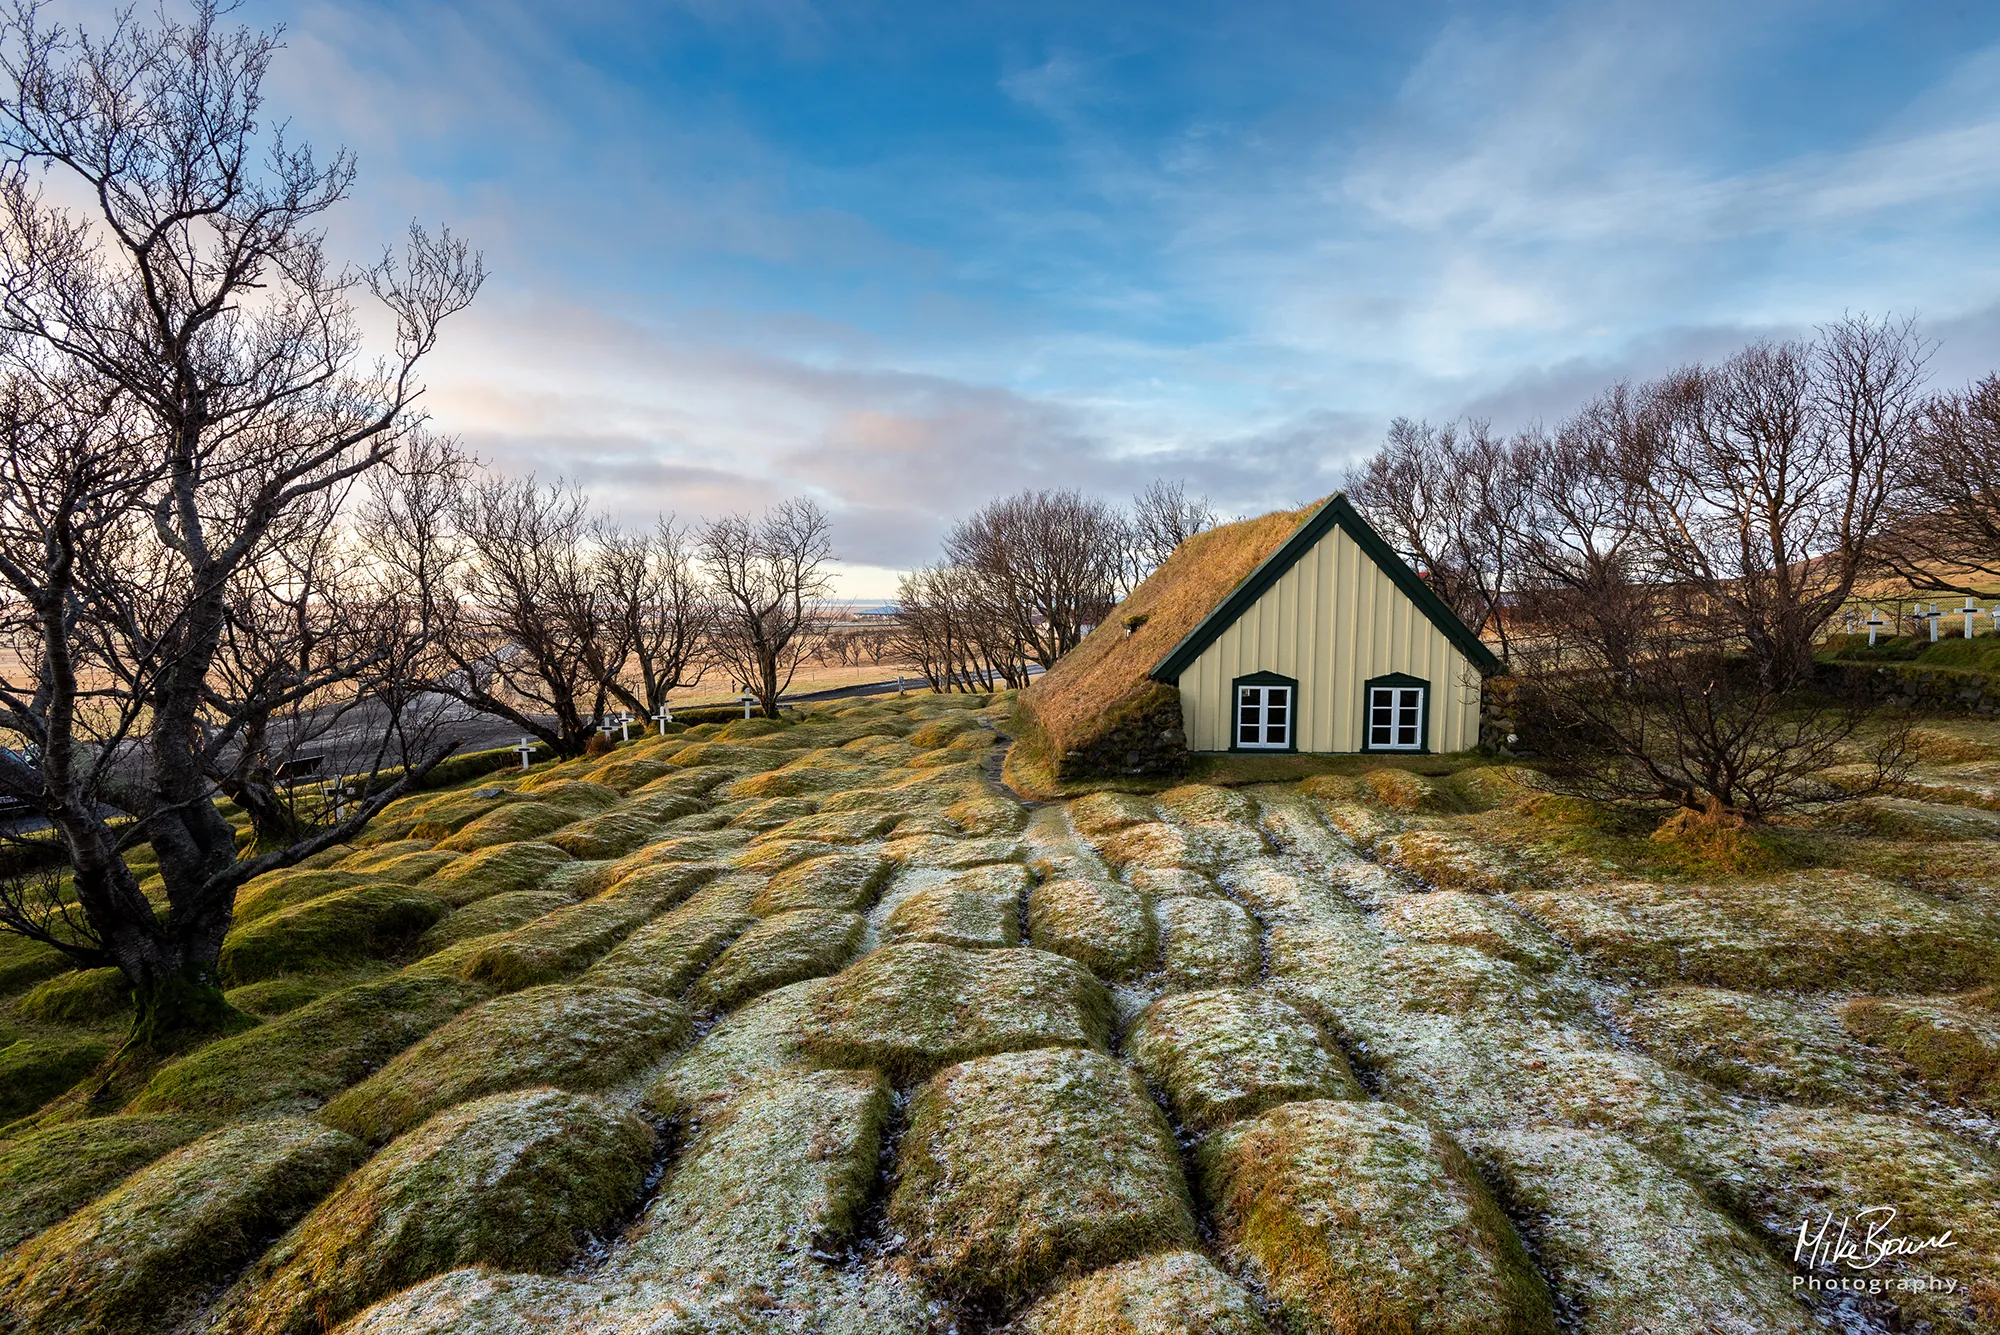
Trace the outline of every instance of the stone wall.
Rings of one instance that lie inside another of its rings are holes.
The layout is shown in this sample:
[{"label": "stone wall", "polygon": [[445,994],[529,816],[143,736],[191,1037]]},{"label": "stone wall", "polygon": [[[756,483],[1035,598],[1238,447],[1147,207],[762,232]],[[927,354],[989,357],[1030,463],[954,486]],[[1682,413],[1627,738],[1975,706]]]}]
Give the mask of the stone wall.
[{"label": "stone wall", "polygon": [[1189,760],[1178,689],[1154,682],[1137,696],[1115,707],[1089,736],[1051,743],[1057,780],[1139,776],[1175,777],[1186,773]]},{"label": "stone wall", "polygon": [[[1523,744],[1518,740],[1520,729],[1516,712],[1519,686],[1518,679],[1511,676],[1496,675],[1485,678],[1482,687],[1478,748],[1483,753],[1510,756]],[[1510,744],[1509,737],[1517,737],[1516,741]]]},{"label": "stone wall", "polygon": [[1835,661],[1819,663],[1817,670],[1821,686],[1837,692],[1858,691],[1880,703],[1925,712],[1993,715],[2000,712],[2000,677],[1974,670],[1912,663],[1870,663]]}]

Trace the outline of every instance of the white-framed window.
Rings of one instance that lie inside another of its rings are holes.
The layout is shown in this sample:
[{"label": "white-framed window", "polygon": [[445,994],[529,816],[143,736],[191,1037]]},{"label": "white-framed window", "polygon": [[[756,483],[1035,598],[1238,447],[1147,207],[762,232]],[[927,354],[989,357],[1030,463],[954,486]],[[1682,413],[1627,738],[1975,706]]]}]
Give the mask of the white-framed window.
[{"label": "white-framed window", "polygon": [[1423,745],[1423,725],[1426,707],[1427,687],[1420,685],[1373,685],[1368,688],[1368,750],[1420,750]]},{"label": "white-framed window", "polygon": [[1260,684],[1256,685],[1238,685],[1236,689],[1235,744],[1238,749],[1287,749],[1291,748],[1294,708],[1294,687],[1287,685]]}]

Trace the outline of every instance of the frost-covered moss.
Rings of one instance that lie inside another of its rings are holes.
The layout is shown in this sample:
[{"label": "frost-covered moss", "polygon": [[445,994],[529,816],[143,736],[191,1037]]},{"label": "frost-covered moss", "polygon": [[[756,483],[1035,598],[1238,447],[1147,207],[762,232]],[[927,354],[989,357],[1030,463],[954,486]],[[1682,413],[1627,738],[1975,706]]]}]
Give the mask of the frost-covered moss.
[{"label": "frost-covered moss", "polygon": [[1029,900],[1029,936],[1036,947],[1072,957],[1106,978],[1125,978],[1144,971],[1150,964],[1155,948],[1154,924],[1143,895],[1125,884],[1107,880],[1055,879],[1034,887]]},{"label": "frost-covered moss", "polygon": [[1852,988],[1939,991],[1978,986],[2000,977],[2000,945],[1984,916],[1859,873],[1821,870],[1758,883],[1691,886],[1631,882],[1519,893],[1515,901],[1573,947],[1606,967],[1661,983],[1707,983],[1728,987],[1772,989]]},{"label": "frost-covered moss", "polygon": [[1636,1041],[1654,1056],[1725,1089],[1807,1103],[1846,1102],[1870,1099],[1873,1090],[1893,1086],[1894,1073],[1843,1035],[1835,1017],[1786,998],[1687,986],[1636,991],[1624,1005],[1622,1018]]},{"label": "frost-covered moss", "polygon": [[362,1158],[361,1146],[350,1137],[313,1122],[283,1118],[228,1127],[172,1153],[0,1259],[0,1310],[8,1313],[8,1329],[21,1335],[76,1335],[125,1332],[144,1335],[168,1329],[191,1313],[211,1285],[226,1279],[275,1232],[290,1224]]},{"label": "frost-covered moss", "polygon": [[962,832],[977,836],[1002,835],[1016,833],[1025,822],[1028,813],[1017,801],[985,788],[979,788],[944,809],[944,816]]},{"label": "frost-covered moss", "polygon": [[1841,1016],[1848,1031],[1863,1041],[1888,1052],[1909,1065],[1942,1100],[2000,1112],[2000,1017],[1987,1007],[1947,999],[1897,1000],[1863,998],[1846,1005]]},{"label": "frost-covered moss", "polygon": [[447,1107],[488,1094],[544,1084],[574,1091],[595,1090],[627,1077],[687,1038],[691,1026],[686,1009],[668,1000],[629,989],[553,985],[508,995],[466,1012],[406,1050],[373,1075],[328,1104],[321,1114],[326,1122],[372,1143],[384,1142]]},{"label": "frost-covered moss", "polygon": [[757,834],[752,840],[753,844],[781,840],[804,840],[839,846],[861,844],[877,839],[900,819],[896,814],[876,811],[846,811],[814,814],[793,819],[780,826]]},{"label": "frost-covered moss", "polygon": [[1030,879],[1025,868],[1007,863],[968,871],[938,883],[922,886],[896,899],[881,925],[884,940],[894,942],[918,941],[972,948],[1005,948],[1020,944],[1021,896]]},{"label": "frost-covered moss", "polygon": [[1098,1047],[1107,1042],[1112,1010],[1108,992],[1088,971],[1066,958],[1031,949],[976,951],[928,943],[912,943],[879,948],[833,979],[818,993],[800,1039],[811,1054],[830,1064],[879,1067],[900,1081],[973,1057],[1016,1049],[1057,1046]]},{"label": "frost-covered moss", "polygon": [[974,1059],[946,1069],[916,1093],[898,1160],[899,1180],[889,1202],[889,1221],[909,1240],[911,1260],[930,1284],[946,1292],[1017,1298],[1054,1279],[1196,1240],[1194,1225],[1173,1142],[1163,1119],[1132,1073],[1104,1055],[1077,1048],[1047,1048]]},{"label": "frost-covered moss", "polygon": [[1573,1328],[1585,1335],[1672,1335],[1697,1331],[1715,1335],[1804,1335],[1817,1328],[1792,1292],[1788,1272],[1733,1221],[1709,1205],[1692,1186],[1668,1168],[1615,1135],[1552,1128],[1502,1130],[1481,1138],[1476,1147],[1517,1215],[1533,1219],[1537,1256],[1573,1312]]},{"label": "frost-covered moss", "polygon": [[351,1176],[267,1252],[224,1301],[209,1329],[214,1335],[318,1335],[388,1293],[465,1264],[486,1263],[514,1270],[553,1271],[569,1261],[582,1237],[602,1230],[635,1201],[650,1157],[652,1132],[640,1118],[590,1098],[547,1088],[495,1095],[448,1110],[391,1144]]},{"label": "frost-covered moss", "polygon": [[617,758],[588,771],[589,781],[626,793],[675,772],[672,766],[662,760],[643,757]]},{"label": "frost-covered moss", "polygon": [[1066,809],[1069,819],[1079,831],[1091,836],[1108,834],[1131,826],[1159,820],[1158,813],[1148,800],[1131,795],[1112,792],[1088,794],[1069,803]]},{"label": "frost-covered moss", "polygon": [[753,911],[765,915],[803,908],[856,912],[867,909],[892,869],[886,860],[872,853],[843,853],[815,859],[790,867],[772,878],[767,888],[757,896]]},{"label": "frost-covered moss", "polygon": [[1212,1138],[1202,1152],[1206,1196],[1214,1205],[1219,1234],[1228,1253],[1251,1271],[1287,1328],[1327,1332],[1420,1330],[1448,1335],[1508,1335],[1555,1330],[1548,1295],[1514,1231],[1452,1139],[1402,1110],[1363,1101],[1317,1101],[1281,1105]]},{"label": "frost-covered moss", "polygon": [[418,942],[419,949],[425,952],[435,951],[456,943],[495,933],[509,931],[572,903],[571,895],[560,889],[537,889],[503,893],[479,900],[453,912],[425,932]]},{"label": "frost-covered moss", "polygon": [[655,995],[678,996],[690,986],[724,948],[757,919],[749,908],[763,882],[755,878],[738,876],[712,882],[669,913],[639,929],[584,974],[579,981],[593,985],[632,987]]},{"label": "frost-covered moss", "polygon": [[507,803],[469,822],[438,842],[439,849],[468,852],[496,845],[537,839],[571,823],[578,816],[574,812],[550,802],[538,801],[524,801]]},{"label": "frost-covered moss", "polygon": [[1440,795],[1436,785],[1424,777],[1402,769],[1385,768],[1370,770],[1362,775],[1362,782],[1370,800],[1391,808],[1408,812],[1433,811],[1440,807]]},{"label": "frost-covered moss", "polygon": [[1163,981],[1171,987],[1184,989],[1248,984],[1256,979],[1261,963],[1256,924],[1240,906],[1224,898],[1175,896],[1156,899],[1153,913],[1158,924],[1160,966]]},{"label": "frost-covered moss", "polygon": [[1073,1281],[1032,1305],[1011,1328],[1023,1335],[1270,1335],[1247,1291],[1197,1251],[1169,1251],[1100,1270]]},{"label": "frost-covered moss", "polygon": [[700,1122],[775,1073],[808,1067],[812,1062],[803,1045],[814,1000],[831,982],[818,977],[765,993],[721,1020],[651,1085],[645,1096],[647,1105],[666,1118]]},{"label": "frost-covered moss", "polygon": [[111,1116],[57,1125],[0,1143],[0,1253],[67,1216],[147,1164],[193,1139],[200,1128],[190,1119],[166,1116]]},{"label": "frost-covered moss", "polygon": [[510,989],[553,981],[574,974],[596,961],[646,922],[681,901],[715,873],[713,868],[689,863],[657,877],[630,876],[596,898],[553,911],[504,935],[488,939],[459,964],[460,975]]},{"label": "frost-covered moss", "polygon": [[728,864],[740,870],[760,872],[769,875],[803,862],[840,851],[840,846],[819,840],[775,839],[766,842],[753,844],[730,856]]},{"label": "frost-covered moss", "polygon": [[114,1018],[132,1008],[132,989],[121,970],[113,967],[67,972],[37,985],[16,1002],[15,1013],[20,1020],[44,1024],[89,1024]]},{"label": "frost-covered moss", "polygon": [[1561,963],[1563,950],[1548,933],[1489,896],[1461,891],[1437,891],[1423,894],[1397,895],[1385,900],[1379,920],[1382,927],[1409,941],[1467,946],[1533,970],[1551,970]]},{"label": "frost-covered moss", "polygon": [[538,802],[555,806],[569,813],[572,820],[581,819],[603,813],[620,805],[624,796],[616,789],[578,777],[563,775],[550,771],[535,774],[521,781],[520,790]]},{"label": "frost-covered moss", "polygon": [[779,914],[752,925],[727,947],[695,984],[691,1000],[701,1009],[726,1009],[760,993],[809,978],[830,974],[841,968],[859,947],[865,925],[859,915],[804,908]]},{"label": "frost-covered moss", "polygon": [[611,811],[566,825],[545,836],[545,841],[579,859],[598,860],[615,859],[631,853],[664,834],[664,826],[657,821],[626,811]]},{"label": "frost-covered moss", "polygon": [[[1704,1185],[1720,1200],[1746,1215],[1789,1253],[1805,1220],[1815,1229],[1831,1215],[1830,1237],[1848,1217],[1863,1231],[1872,1220],[1901,1238],[1931,1238],[1950,1231],[1956,1246],[1886,1259],[1870,1273],[1893,1282],[1911,1280],[1921,1287],[1885,1295],[1902,1310],[1905,1324],[1927,1319],[1939,1332],[1991,1331],[2000,1283],[2000,1175],[1989,1155],[1945,1134],[1899,1118],[1841,1110],[1774,1108],[1760,1114],[1736,1135],[1713,1146],[1714,1164]],[[1859,1210],[1883,1206],[1897,1210],[1893,1221],[1881,1215],[1858,1218]],[[1954,1293],[1929,1292],[1930,1281],[1956,1280]]]},{"label": "frost-covered moss", "polygon": [[331,893],[270,914],[233,929],[224,940],[217,966],[224,980],[233,985],[293,972],[310,972],[370,956],[379,957],[398,953],[449,912],[449,905],[435,894],[394,883],[380,883]]},{"label": "frost-covered moss", "polygon": [[884,855],[906,867],[957,870],[990,864],[1018,862],[1023,859],[1024,849],[1018,840],[1002,836],[956,839],[936,834],[893,838],[882,847]]},{"label": "frost-covered moss", "polygon": [[362,851],[341,861],[338,865],[339,870],[365,872],[374,879],[414,884],[426,879],[437,871],[457,860],[462,855],[443,850],[432,851],[428,842],[413,840]]},{"label": "frost-covered moss", "polygon": [[363,962],[344,970],[303,975],[285,975],[228,989],[224,997],[232,1007],[249,1015],[269,1019],[284,1015],[324,996],[395,971],[372,962]]},{"label": "frost-covered moss", "polygon": [[0,1047],[0,1125],[28,1115],[74,1086],[103,1062],[113,1049],[111,1043],[97,1036],[62,1033],[19,1039]]},{"label": "frost-covered moss", "polygon": [[1500,851],[1456,832],[1424,829],[1385,835],[1376,839],[1372,848],[1382,864],[1409,879],[1431,887],[1485,894],[1503,894],[1527,882],[1522,872]]},{"label": "frost-covered moss", "polygon": [[617,1259],[613,1274],[680,1276],[717,1268],[739,1279],[766,1276],[797,1263],[801,1254],[838,1248],[856,1224],[877,1171],[880,1140],[891,1102],[887,1085],[872,1071],[823,1071],[785,1073],[753,1086],[707,1120],[631,1236],[631,1247]]},{"label": "frost-covered moss", "polygon": [[1190,1131],[1205,1132],[1286,1101],[1362,1097],[1362,1092],[1342,1056],[1326,1047],[1314,1022],[1276,997],[1246,991],[1220,989],[1175,994],[1158,999],[1141,1016],[1125,1044],[1127,1053],[1147,1079],[1165,1092],[1177,1117]]},{"label": "frost-covered moss", "polygon": [[426,978],[401,975],[346,988],[245,1032],[220,1039],[168,1064],[153,1076],[131,1106],[133,1112],[182,1111],[215,1120],[258,1113],[309,1111],[377,1068],[412,1043],[490,993],[454,978]]},{"label": "frost-covered moss", "polygon": [[570,860],[569,855],[555,846],[537,841],[525,841],[501,846],[462,856],[438,870],[424,882],[424,889],[458,907],[497,894],[536,888],[558,866]]}]

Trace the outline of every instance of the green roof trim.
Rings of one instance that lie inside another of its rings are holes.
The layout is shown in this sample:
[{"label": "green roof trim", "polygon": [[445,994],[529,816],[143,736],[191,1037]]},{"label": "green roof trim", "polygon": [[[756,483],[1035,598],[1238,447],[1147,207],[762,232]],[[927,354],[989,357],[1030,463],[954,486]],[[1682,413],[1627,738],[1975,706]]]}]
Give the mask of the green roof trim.
[{"label": "green roof trim", "polygon": [[1357,545],[1483,675],[1500,671],[1502,662],[1356,511],[1343,493],[1335,493],[1307,518],[1282,545],[1270,554],[1148,674],[1152,679],[1173,685],[1194,660],[1334,527],[1341,527]]}]

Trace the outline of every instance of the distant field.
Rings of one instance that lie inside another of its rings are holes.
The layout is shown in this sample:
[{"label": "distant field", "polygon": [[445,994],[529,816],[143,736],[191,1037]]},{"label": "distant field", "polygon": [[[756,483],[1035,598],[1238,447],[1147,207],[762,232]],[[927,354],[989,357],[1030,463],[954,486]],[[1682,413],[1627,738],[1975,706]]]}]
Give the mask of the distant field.
[{"label": "distant field", "polygon": [[[993,779],[1009,698],[911,696],[806,709],[801,721],[716,724],[401,801],[359,842],[248,886],[223,961],[234,1003],[259,1023],[168,1063],[106,1107],[67,1094],[117,1041],[127,1016],[115,975],[62,973],[46,953],[0,938],[0,1147],[0,1307],[19,1330],[411,1333],[1039,1332],[1769,1332],[1996,1329],[2000,1305],[2000,722],[1937,720],[1918,731],[1923,759],[1902,792],[1708,844],[1656,841],[1660,810],[1599,807],[1548,794],[1532,769],[1443,756],[1392,767],[1349,756],[1270,773],[1210,765],[1211,782],[1026,805]],[[1886,1291],[1841,1300],[1793,1282],[1837,1277],[1792,1260],[1798,1228],[1891,1205],[1898,1237],[1951,1235],[1956,1245],[1881,1262]]]}]

